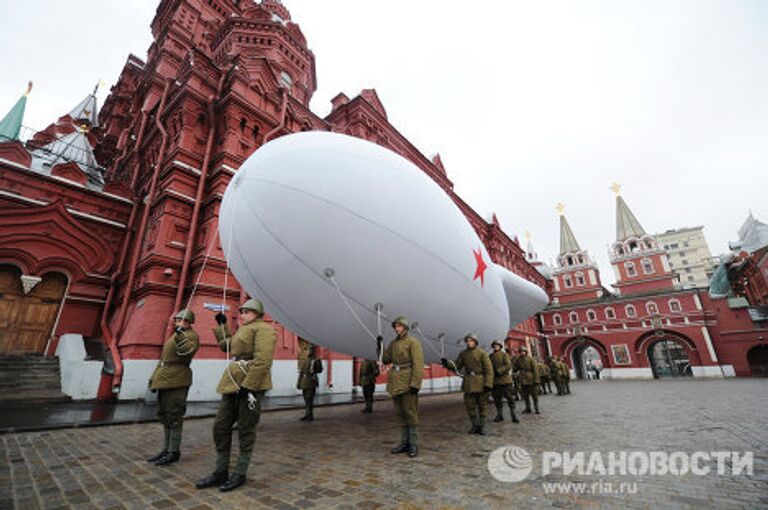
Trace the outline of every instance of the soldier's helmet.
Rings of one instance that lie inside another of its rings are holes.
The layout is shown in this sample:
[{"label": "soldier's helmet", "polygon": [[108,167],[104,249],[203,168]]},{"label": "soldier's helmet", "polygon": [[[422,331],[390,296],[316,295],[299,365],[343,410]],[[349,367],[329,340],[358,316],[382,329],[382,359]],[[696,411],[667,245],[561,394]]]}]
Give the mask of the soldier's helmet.
[{"label": "soldier's helmet", "polygon": [[195,321],[195,316],[194,312],[188,309],[183,309],[175,315],[174,319],[187,320],[192,325]]},{"label": "soldier's helmet", "polygon": [[503,349],[503,345],[500,341],[496,340],[494,340],[491,344],[491,348],[492,348],[497,345],[501,348]]},{"label": "soldier's helmet", "polygon": [[524,345],[519,348],[520,353],[521,352],[523,352],[527,353],[528,351],[527,347]]},{"label": "soldier's helmet", "polygon": [[257,299],[248,299],[244,304],[240,306],[239,310],[250,310],[258,313],[262,315],[264,314],[264,310],[263,305],[261,301]]},{"label": "soldier's helmet", "polygon": [[469,333],[471,334],[466,335],[464,339],[465,342],[469,340],[474,340],[475,344],[476,344],[480,343],[478,341],[477,335],[473,333]]},{"label": "soldier's helmet", "polygon": [[408,329],[410,328],[409,323],[406,317],[402,316],[398,316],[392,323],[392,327],[395,327],[396,324],[399,324]]}]

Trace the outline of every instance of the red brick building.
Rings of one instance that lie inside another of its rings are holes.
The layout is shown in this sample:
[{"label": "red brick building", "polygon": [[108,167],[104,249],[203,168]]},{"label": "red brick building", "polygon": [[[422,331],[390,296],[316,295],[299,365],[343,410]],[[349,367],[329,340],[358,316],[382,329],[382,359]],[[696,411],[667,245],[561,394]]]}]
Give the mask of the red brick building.
[{"label": "red brick building", "polygon": [[[205,303],[219,303],[224,294],[231,311],[247,298],[230,274],[225,288],[226,263],[215,240],[219,207],[226,185],[247,157],[270,139],[301,130],[329,130],[372,140],[405,156],[431,177],[460,207],[485,244],[493,260],[545,288],[548,281],[528,262],[518,242],[507,237],[496,220],[487,223],[455,193],[439,155],[427,158],[389,123],[384,106],[372,88],[352,98],[340,93],[332,101],[332,112],[323,119],[308,108],[316,85],[315,58],[301,30],[278,0],[161,0],[151,27],[154,39],[145,62],[131,54],[97,117],[94,94],[69,113],[25,143],[12,139],[0,143],[0,291],[12,298],[3,301],[0,348],[5,352],[54,353],[60,336],[74,334],[104,342],[107,356],[99,394],[103,398],[118,390],[120,398],[141,398],[175,311],[188,305],[197,313],[196,329],[202,333],[202,347],[195,361],[195,381],[190,398],[210,398],[223,357],[211,334],[213,314],[204,310]],[[294,393],[296,336],[278,325],[279,335],[275,366],[276,392]],[[323,389],[348,392],[353,384],[353,359],[326,350],[327,369]],[[509,342],[533,342],[538,336],[536,320],[531,319],[509,334]],[[434,382],[448,375],[436,366],[427,373]]]},{"label": "red brick building", "polygon": [[665,250],[642,227],[621,196],[616,196],[616,238],[610,249],[610,260],[616,279],[613,293],[602,285],[598,268],[586,250],[581,249],[562,210],[560,220],[560,250],[553,276],[552,304],[541,314],[541,326],[546,336],[547,350],[552,354],[565,357],[577,377],[585,377],[586,362],[585,352],[592,351],[603,367],[602,376],[609,378],[644,378],[674,376],[719,377],[737,375],[751,375],[761,370],[754,362],[750,367],[749,352],[756,348],[762,349],[768,336],[765,322],[757,321],[750,315],[746,300],[725,296],[712,297],[706,288],[682,289],[670,268]]}]

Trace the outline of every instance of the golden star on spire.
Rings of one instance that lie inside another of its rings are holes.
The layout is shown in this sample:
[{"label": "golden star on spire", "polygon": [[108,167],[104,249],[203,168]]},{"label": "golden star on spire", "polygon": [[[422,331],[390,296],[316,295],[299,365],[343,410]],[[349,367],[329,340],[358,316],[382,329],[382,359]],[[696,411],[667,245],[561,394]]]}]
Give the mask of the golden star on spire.
[{"label": "golden star on spire", "polygon": [[563,203],[559,202],[556,206],[556,209],[560,216],[561,214],[561,217],[564,213],[564,211],[565,207]]},{"label": "golden star on spire", "polygon": [[611,185],[611,187],[610,188],[616,196],[619,196],[621,192],[621,185],[615,182]]},{"label": "golden star on spire", "polygon": [[24,96],[28,96],[30,93],[33,87],[33,82],[29,80],[28,85],[26,92],[25,91]]},{"label": "golden star on spire", "polygon": [[532,237],[530,231],[526,230],[524,233],[526,240],[530,241]]}]

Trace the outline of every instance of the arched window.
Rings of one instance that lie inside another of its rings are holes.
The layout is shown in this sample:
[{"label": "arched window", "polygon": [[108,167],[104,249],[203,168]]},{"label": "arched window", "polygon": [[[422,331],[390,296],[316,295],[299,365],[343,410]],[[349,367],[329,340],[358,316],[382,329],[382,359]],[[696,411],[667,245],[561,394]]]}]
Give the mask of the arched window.
[{"label": "arched window", "polygon": [[652,260],[648,258],[644,258],[641,262],[643,269],[643,273],[646,275],[652,274],[655,272],[654,267]]},{"label": "arched window", "polygon": [[578,321],[578,313],[574,311],[571,311],[569,315],[569,319],[571,323],[577,323]]},{"label": "arched window", "polygon": [[646,303],[646,309],[649,315],[656,315],[660,312],[658,312],[658,307],[655,302],[650,301]]},{"label": "arched window", "polygon": [[566,274],[566,275],[563,276],[563,280],[566,288],[570,288],[573,287],[573,284],[571,276]]},{"label": "arched window", "polygon": [[679,300],[675,299],[670,299],[668,303],[669,304],[669,308],[671,312],[680,312],[681,310],[681,305]]},{"label": "arched window", "polygon": [[634,262],[629,261],[624,263],[626,273],[628,277],[633,277],[637,276],[636,266],[635,266]]},{"label": "arched window", "polygon": [[554,314],[553,317],[553,324],[556,326],[562,325],[562,319],[560,315],[558,314]]},{"label": "arched window", "polygon": [[576,278],[576,284],[579,286],[584,286],[585,284],[585,280],[584,273],[582,272],[578,272],[575,274]]},{"label": "arched window", "polygon": [[627,317],[636,317],[637,315],[634,305],[629,304],[625,306],[625,312]]},{"label": "arched window", "polygon": [[597,316],[595,311],[591,309],[590,309],[588,310],[587,311],[587,317],[588,321],[595,321],[597,320]]},{"label": "arched window", "polygon": [[606,307],[604,312],[605,314],[606,319],[614,319],[616,318],[614,309],[610,307]]}]

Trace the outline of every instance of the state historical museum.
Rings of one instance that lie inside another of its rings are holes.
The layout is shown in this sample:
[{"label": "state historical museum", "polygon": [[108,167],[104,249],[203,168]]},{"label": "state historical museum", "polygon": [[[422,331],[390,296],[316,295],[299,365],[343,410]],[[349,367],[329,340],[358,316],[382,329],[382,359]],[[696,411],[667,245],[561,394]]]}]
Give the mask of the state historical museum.
[{"label": "state historical museum", "polygon": [[[433,179],[460,207],[485,244],[494,261],[545,288],[548,282],[528,261],[518,242],[504,234],[494,216],[488,223],[456,195],[438,154],[428,159],[392,126],[374,89],[364,90],[353,99],[340,92],[332,101],[332,112],[322,119],[308,108],[316,86],[315,56],[285,7],[278,0],[161,0],[151,27],[154,39],[145,62],[131,54],[100,111],[93,93],[43,131],[20,137],[25,96],[0,125],[0,288],[3,295],[0,328],[0,355],[57,354],[62,361],[62,390],[78,398],[142,398],[174,312],[186,305],[195,286],[191,307],[197,314],[196,328],[203,344],[194,362],[195,380],[189,399],[215,399],[214,388],[224,357],[210,332],[214,325],[213,316],[204,306],[220,303],[224,294],[231,311],[247,298],[231,274],[224,289],[226,264],[216,237],[218,212],[226,185],[246,158],[269,139],[304,130],[334,131],[370,140],[405,156]],[[293,394],[296,373],[297,337],[280,326],[274,371],[276,394]],[[321,385],[323,391],[351,391],[355,381],[355,359],[323,349],[327,369]],[[509,333],[508,344],[537,343],[538,327],[533,317]],[[427,370],[429,385],[449,384],[446,371],[438,366]],[[72,360],[76,369],[67,369],[64,360]]]}]

